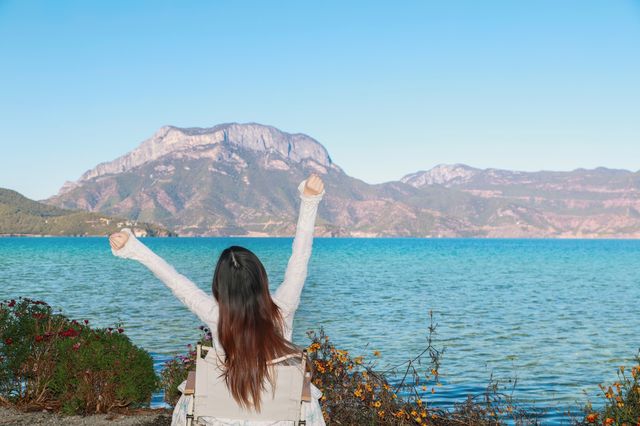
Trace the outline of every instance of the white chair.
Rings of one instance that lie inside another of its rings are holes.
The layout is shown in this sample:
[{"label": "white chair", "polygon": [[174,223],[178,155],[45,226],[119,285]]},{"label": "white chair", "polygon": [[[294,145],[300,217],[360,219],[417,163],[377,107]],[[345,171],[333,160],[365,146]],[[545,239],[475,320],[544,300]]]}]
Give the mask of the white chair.
[{"label": "white chair", "polygon": [[[267,382],[261,397],[261,412],[241,407],[230,394],[224,380],[222,359],[218,357],[214,348],[198,344],[196,351],[196,366],[195,371],[190,371],[185,388],[184,395],[193,395],[187,413],[187,426],[197,425],[200,417],[210,416],[216,418],[235,420],[282,421],[290,421],[292,425],[303,425],[307,424],[301,417],[302,402],[311,400],[310,389],[311,375],[305,350],[270,361],[275,371],[275,390],[272,390],[271,385]],[[207,356],[201,357],[205,351]]]}]

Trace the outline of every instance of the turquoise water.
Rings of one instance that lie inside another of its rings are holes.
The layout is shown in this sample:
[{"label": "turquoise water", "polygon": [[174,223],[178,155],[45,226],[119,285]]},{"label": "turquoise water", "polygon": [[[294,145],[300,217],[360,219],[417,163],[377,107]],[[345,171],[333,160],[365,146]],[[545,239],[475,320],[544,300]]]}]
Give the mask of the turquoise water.
[{"label": "turquoise water", "polygon": [[[305,331],[323,326],[335,343],[355,354],[370,354],[374,349],[381,350],[381,365],[400,363],[425,347],[429,313],[431,309],[438,325],[435,345],[446,347],[441,366],[444,384],[429,400],[434,405],[447,406],[485,388],[491,376],[505,382],[517,377],[516,399],[547,409],[547,422],[558,423],[559,415],[570,408],[573,412],[598,391],[597,383],[614,380],[617,366],[631,363],[640,346],[638,303],[640,299],[640,241],[546,240],[315,239],[308,277],[294,327],[294,341],[304,345],[307,341]],[[198,322],[149,271],[136,262],[112,256],[106,238],[0,238],[0,299],[24,296],[43,299],[75,319],[89,319],[94,325],[109,326],[120,319],[132,340],[152,352],[159,362],[184,350],[198,335]],[[183,238],[175,239],[143,239],[144,243],[208,292],[214,265],[221,250],[232,244],[242,245],[254,251],[264,263],[274,288],[281,282],[291,248],[290,238]]]}]

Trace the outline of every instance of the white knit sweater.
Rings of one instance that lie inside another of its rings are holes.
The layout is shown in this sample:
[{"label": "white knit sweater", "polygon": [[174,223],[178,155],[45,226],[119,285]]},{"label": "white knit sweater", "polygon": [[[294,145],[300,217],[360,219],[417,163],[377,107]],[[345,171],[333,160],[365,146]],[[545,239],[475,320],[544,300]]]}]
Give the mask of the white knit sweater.
[{"label": "white knit sweater", "polygon": [[[294,316],[299,304],[301,294],[307,274],[307,266],[311,255],[314,229],[318,206],[325,192],[312,196],[303,194],[306,179],[298,185],[301,201],[295,236],[292,245],[292,254],[289,260],[283,281],[272,296],[274,301],[280,309],[284,320],[284,327],[283,332],[286,339],[291,340]],[[124,247],[118,250],[112,250],[113,255],[138,261],[145,266],[171,290],[176,297],[203,322],[209,327],[213,337],[213,343],[217,350],[222,349],[217,339],[218,305],[213,296],[206,293],[185,276],[176,271],[173,267],[138,240],[129,229],[125,227],[122,231],[128,233],[129,237]],[[314,401],[313,407],[305,407],[308,413],[319,411],[318,402]],[[322,394],[313,386],[314,396],[317,398]],[[325,424],[321,422],[311,422],[317,424]]]}]

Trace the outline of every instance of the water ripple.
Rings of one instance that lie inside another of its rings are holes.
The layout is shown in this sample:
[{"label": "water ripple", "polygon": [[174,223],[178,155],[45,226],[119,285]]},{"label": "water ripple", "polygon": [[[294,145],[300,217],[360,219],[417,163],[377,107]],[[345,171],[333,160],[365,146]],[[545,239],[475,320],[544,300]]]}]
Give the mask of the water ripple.
[{"label": "water ripple", "polygon": [[[617,366],[630,363],[640,346],[637,330],[639,323],[634,301],[640,298],[640,241],[529,240],[324,239],[316,239],[309,274],[295,324],[294,340],[302,345],[308,341],[304,331],[324,327],[335,343],[355,354],[370,355],[375,348],[381,351],[383,363],[397,364],[420,352],[426,344],[429,311],[433,310],[438,326],[437,345],[446,347],[442,367],[446,382],[434,395],[426,395],[432,405],[449,406],[471,394],[482,393],[492,375],[506,384],[518,377],[514,397],[546,409],[545,419],[556,423],[567,409],[574,411],[597,392],[597,383],[614,380]],[[0,238],[0,298],[23,296],[41,298],[75,318],[89,319],[96,326],[108,326],[120,320],[133,341],[152,352],[158,369],[166,358],[181,352],[197,337],[199,323],[150,272],[138,263],[113,257],[105,238]],[[178,239],[144,239],[145,243],[209,293],[214,262],[225,247],[235,244],[246,246],[262,258],[274,288],[281,282],[291,248],[291,239],[182,238]],[[161,404],[161,395],[155,395],[153,405]]]}]

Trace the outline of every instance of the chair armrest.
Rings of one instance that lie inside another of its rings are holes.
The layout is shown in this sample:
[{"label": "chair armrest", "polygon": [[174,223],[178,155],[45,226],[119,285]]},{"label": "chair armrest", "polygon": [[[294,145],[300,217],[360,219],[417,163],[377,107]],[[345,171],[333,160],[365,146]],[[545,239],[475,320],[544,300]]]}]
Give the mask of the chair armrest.
[{"label": "chair armrest", "polygon": [[310,402],[312,401],[311,390],[311,375],[309,372],[305,372],[304,377],[301,400],[303,401]]},{"label": "chair armrest", "polygon": [[189,370],[185,389],[182,395],[194,395],[195,391],[195,388],[196,374],[195,370],[191,370],[190,372]]}]

